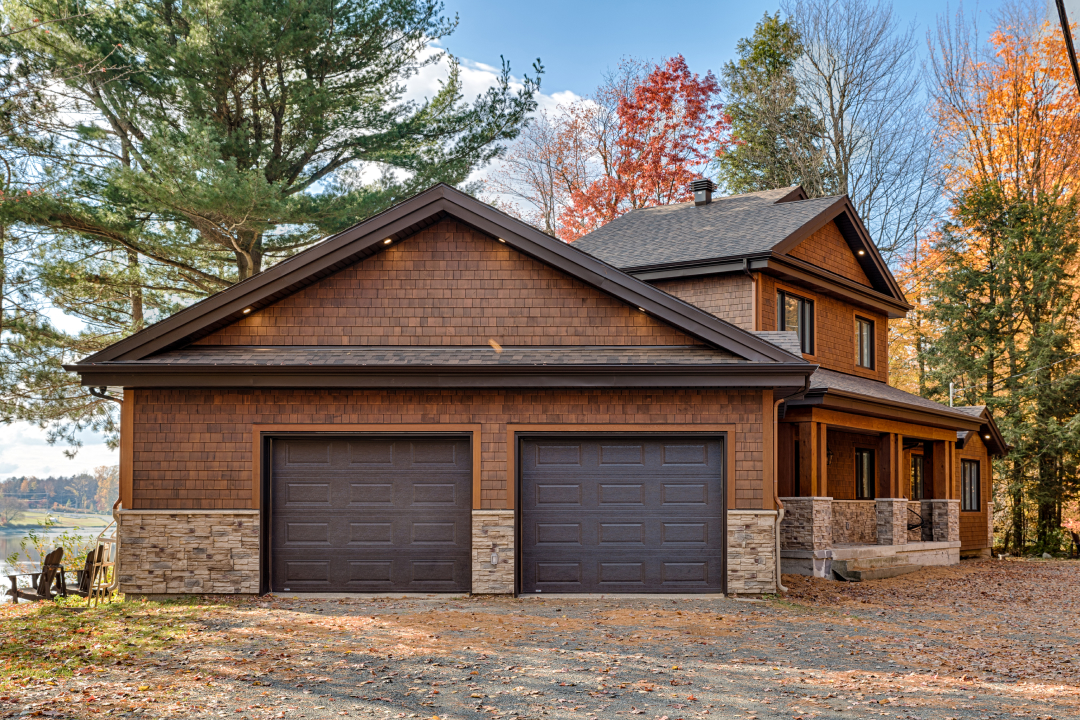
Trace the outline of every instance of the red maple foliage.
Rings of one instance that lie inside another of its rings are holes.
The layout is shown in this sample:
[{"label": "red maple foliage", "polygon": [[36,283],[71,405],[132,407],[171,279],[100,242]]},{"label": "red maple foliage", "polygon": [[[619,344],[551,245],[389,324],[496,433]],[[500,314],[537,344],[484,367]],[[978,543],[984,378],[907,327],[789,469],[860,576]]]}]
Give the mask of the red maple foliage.
[{"label": "red maple foliage", "polygon": [[511,202],[507,209],[568,243],[633,209],[675,203],[690,199],[689,185],[726,146],[731,123],[718,100],[719,84],[711,72],[702,77],[690,71],[682,55],[654,64],[632,59],[624,60],[591,97],[562,106],[555,113],[541,113],[507,152],[501,169],[492,174],[493,187],[504,195],[524,202],[524,210]]},{"label": "red maple foliage", "polygon": [[[641,81],[629,88],[624,85],[609,86],[609,92],[620,93],[620,97],[604,99],[615,101],[617,124],[610,147],[601,149],[599,177],[571,190],[568,203],[560,218],[560,238],[572,241],[631,210],[690,200],[689,182],[701,175],[701,168],[719,154],[723,139],[730,129],[730,121],[718,100],[719,84],[711,71],[702,77],[690,71],[684,58],[680,54],[654,67]],[[570,123],[567,130],[581,129],[587,117]]]}]

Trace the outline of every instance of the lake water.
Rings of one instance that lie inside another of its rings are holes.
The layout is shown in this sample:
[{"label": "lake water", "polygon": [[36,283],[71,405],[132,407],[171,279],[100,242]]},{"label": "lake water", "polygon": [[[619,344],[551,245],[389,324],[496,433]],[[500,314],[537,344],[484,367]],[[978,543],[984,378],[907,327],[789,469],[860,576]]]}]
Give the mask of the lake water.
[{"label": "lake water", "polygon": [[[23,571],[31,571],[35,572],[39,569],[40,561],[40,556],[34,548],[28,543],[27,552],[30,556],[31,563],[27,563],[26,558],[20,550],[20,544],[26,534],[0,534],[0,575],[5,576],[13,571],[8,567],[6,560],[11,553],[20,552],[19,561],[24,564]],[[91,540],[95,540],[102,528],[97,528],[80,529],[80,535]],[[40,534],[50,539],[59,537],[65,531],[72,528],[53,528],[54,532]],[[49,543],[47,546],[50,551],[59,545],[57,543]],[[5,582],[3,587],[6,587],[6,577],[4,577]]]}]

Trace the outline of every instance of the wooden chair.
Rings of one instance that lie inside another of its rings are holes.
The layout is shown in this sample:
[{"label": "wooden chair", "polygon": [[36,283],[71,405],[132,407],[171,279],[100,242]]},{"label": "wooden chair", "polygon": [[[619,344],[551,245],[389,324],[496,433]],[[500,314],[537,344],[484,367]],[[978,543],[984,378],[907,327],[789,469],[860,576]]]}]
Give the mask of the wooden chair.
[{"label": "wooden chair", "polygon": [[[60,564],[63,557],[63,548],[56,548],[43,559],[40,573],[26,573],[7,576],[12,586],[6,593],[12,598],[12,603],[17,603],[21,599],[33,601],[52,599],[54,587],[60,596],[67,596],[67,592],[64,567]],[[32,590],[17,587],[19,577],[31,577]]]}]

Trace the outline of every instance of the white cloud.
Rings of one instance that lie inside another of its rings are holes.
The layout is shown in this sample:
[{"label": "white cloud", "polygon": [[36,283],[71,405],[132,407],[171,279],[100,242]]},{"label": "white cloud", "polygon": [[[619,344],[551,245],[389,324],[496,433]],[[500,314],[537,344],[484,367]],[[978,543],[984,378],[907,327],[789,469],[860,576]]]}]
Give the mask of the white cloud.
[{"label": "white cloud", "polygon": [[84,444],[74,459],[68,459],[63,453],[67,446],[59,442],[55,445],[48,445],[45,432],[28,423],[15,423],[0,427],[0,476],[5,477],[29,475],[41,477],[69,475],[90,471],[95,467],[118,464],[118,451],[108,449],[100,435],[85,433],[79,437]]}]

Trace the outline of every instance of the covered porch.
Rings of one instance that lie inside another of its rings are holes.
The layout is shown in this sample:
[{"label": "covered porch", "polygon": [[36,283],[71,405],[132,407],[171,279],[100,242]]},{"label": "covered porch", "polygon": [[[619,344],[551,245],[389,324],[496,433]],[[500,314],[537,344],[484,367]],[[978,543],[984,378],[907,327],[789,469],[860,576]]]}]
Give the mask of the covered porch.
[{"label": "covered porch", "polygon": [[778,428],[778,496],[786,511],[781,528],[781,559],[783,572],[853,580],[874,579],[902,574],[928,565],[945,565],[960,562],[960,498],[954,473],[957,430],[817,406],[789,408]]}]

